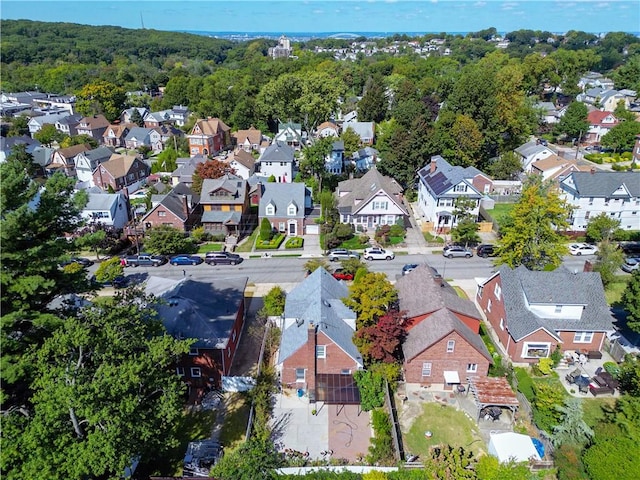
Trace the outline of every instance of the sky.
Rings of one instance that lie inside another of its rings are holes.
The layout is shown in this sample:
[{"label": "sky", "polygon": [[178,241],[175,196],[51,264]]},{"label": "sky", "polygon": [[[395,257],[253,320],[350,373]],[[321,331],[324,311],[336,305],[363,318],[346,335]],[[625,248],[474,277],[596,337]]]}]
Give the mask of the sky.
[{"label": "sky", "polygon": [[558,33],[574,30],[596,33],[603,33],[611,31],[640,32],[640,0],[476,0],[470,1],[448,0],[190,0],[87,0],[80,2],[53,0],[0,0],[0,19],[25,19],[56,22],[67,22],[91,25],[113,25],[129,28],[142,28],[175,31],[290,33],[299,32],[321,33],[325,32],[344,33],[374,32],[387,33],[471,32],[493,27],[502,33],[522,29],[543,30]]}]

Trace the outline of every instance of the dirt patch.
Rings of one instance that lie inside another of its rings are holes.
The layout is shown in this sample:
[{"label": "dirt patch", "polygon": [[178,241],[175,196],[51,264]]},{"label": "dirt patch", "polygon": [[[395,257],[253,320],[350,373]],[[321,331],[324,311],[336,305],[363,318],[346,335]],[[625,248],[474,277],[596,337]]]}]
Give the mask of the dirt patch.
[{"label": "dirt patch", "polygon": [[257,311],[262,308],[263,302],[261,297],[246,298],[246,316],[239,344],[234,357],[230,372],[230,376],[250,376],[256,374],[257,370],[257,365],[265,327],[264,323],[257,318]]}]

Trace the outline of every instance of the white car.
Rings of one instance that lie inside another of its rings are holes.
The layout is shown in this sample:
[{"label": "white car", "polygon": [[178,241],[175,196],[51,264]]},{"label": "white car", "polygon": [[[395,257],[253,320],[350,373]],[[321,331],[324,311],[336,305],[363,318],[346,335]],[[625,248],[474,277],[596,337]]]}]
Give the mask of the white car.
[{"label": "white car", "polygon": [[372,247],[364,250],[364,255],[365,260],[392,260],[395,256],[394,252],[378,247]]},{"label": "white car", "polygon": [[598,251],[597,246],[584,243],[577,243],[569,245],[569,250],[570,254],[575,256],[588,255],[595,255]]}]

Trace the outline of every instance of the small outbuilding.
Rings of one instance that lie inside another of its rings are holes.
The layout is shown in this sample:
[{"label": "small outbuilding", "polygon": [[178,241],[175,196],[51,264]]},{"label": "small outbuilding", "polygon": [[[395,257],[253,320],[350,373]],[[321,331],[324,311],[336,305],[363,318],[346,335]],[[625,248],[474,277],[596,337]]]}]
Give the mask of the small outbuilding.
[{"label": "small outbuilding", "polygon": [[533,459],[537,461],[541,460],[539,453],[535,446],[531,437],[527,435],[509,432],[491,434],[488,449],[489,453],[497,458],[502,464],[512,460],[516,462],[525,462]]}]

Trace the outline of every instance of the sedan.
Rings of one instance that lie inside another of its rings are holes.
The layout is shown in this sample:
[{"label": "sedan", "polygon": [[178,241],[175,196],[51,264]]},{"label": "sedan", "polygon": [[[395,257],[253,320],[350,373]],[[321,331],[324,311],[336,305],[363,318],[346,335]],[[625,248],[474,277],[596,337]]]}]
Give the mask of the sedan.
[{"label": "sedan", "polygon": [[364,258],[367,260],[392,260],[395,256],[394,252],[378,247],[372,247],[364,250]]},{"label": "sedan", "polygon": [[413,270],[418,267],[418,264],[407,264],[403,266],[402,270],[402,274],[403,276],[407,274]]},{"label": "sedan", "polygon": [[443,250],[443,256],[449,258],[459,257],[470,258],[473,256],[473,252],[469,249],[463,246],[453,245],[448,245]]},{"label": "sedan", "polygon": [[197,265],[203,263],[202,257],[195,255],[179,255],[172,257],[169,261],[170,264],[175,266],[180,265]]},{"label": "sedan", "polygon": [[621,268],[624,271],[628,273],[632,273],[635,271],[640,269],[640,257],[628,257],[622,265]]},{"label": "sedan", "polygon": [[356,252],[347,249],[339,248],[329,250],[328,257],[330,261],[338,261],[352,259],[360,259],[360,254]]},{"label": "sedan", "polygon": [[59,264],[63,267],[73,263],[77,263],[81,265],[82,267],[86,268],[94,264],[95,263],[91,260],[86,258],[80,257],[71,257],[68,261],[64,261]]},{"label": "sedan", "polygon": [[333,272],[332,276],[338,280],[350,281],[353,280],[354,276],[353,274],[345,272],[343,268],[338,268]]},{"label": "sedan", "polygon": [[592,255],[597,254],[598,250],[597,246],[584,243],[577,243],[569,245],[569,250],[570,254],[575,256],[588,255]]},{"label": "sedan", "polygon": [[205,262],[210,265],[217,265],[221,264],[234,265],[241,263],[243,259],[240,255],[227,252],[208,252],[205,257]]}]

